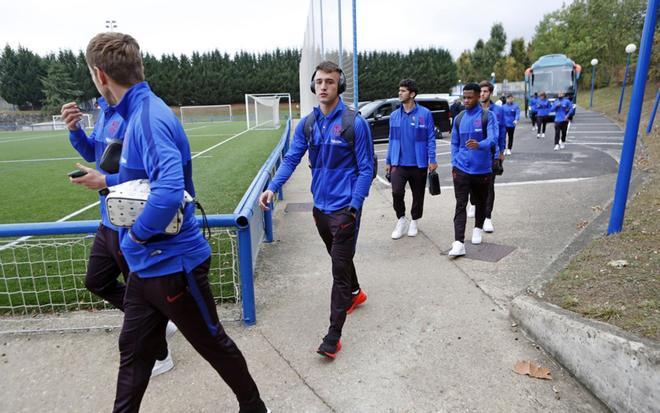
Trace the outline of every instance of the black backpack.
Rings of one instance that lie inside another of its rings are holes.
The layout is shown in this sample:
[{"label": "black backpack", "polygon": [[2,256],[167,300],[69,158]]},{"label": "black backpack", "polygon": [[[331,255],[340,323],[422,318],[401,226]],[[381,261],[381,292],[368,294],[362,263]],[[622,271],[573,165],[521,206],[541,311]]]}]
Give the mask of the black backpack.
[{"label": "black backpack", "polygon": [[[355,132],[354,128],[355,120],[359,113],[351,109],[347,108],[342,111],[342,117],[341,122],[342,128],[340,134],[348,143],[352,147],[354,147],[355,136]],[[305,121],[304,128],[304,133],[308,146],[310,146],[313,132],[314,124],[316,120],[313,113],[308,115]],[[372,180],[376,178],[377,173],[378,161],[377,155],[375,154],[373,140],[371,142],[371,147],[373,159],[373,169]]]},{"label": "black backpack", "polygon": [[[502,162],[498,159],[493,159],[493,172],[497,175],[503,175],[503,169]],[[482,130],[486,130],[488,123],[488,115],[489,109],[482,109]],[[463,110],[455,117],[454,123],[460,134],[460,123],[463,116],[464,116],[465,110]],[[491,147],[491,153],[495,156],[495,147]]]}]

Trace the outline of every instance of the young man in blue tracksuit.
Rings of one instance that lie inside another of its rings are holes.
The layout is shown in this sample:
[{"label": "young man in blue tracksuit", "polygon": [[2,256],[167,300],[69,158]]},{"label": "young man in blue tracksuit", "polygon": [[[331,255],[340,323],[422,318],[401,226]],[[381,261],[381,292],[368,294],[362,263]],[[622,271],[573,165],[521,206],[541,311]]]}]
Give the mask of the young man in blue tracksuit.
[{"label": "young man in blue tracksuit", "polygon": [[[555,129],[554,150],[564,149],[565,147],[566,137],[570,114],[573,110],[573,105],[572,101],[566,98],[564,93],[560,92],[557,99],[550,110],[555,112],[555,116],[554,125]],[[560,133],[561,135],[561,142],[560,139]]]},{"label": "young man in blue tracksuit", "polygon": [[[391,174],[393,205],[398,220],[391,236],[392,239],[399,239],[407,232],[407,236],[416,236],[418,231],[417,222],[422,217],[427,174],[437,169],[434,123],[431,112],[426,108],[416,104],[414,99],[418,91],[416,83],[413,79],[404,79],[399,84],[399,89],[398,93],[401,106],[391,114],[389,122],[389,141],[385,170]],[[411,220],[408,225],[405,215],[405,186],[408,182],[412,192]]]},{"label": "young man in blue tracksuit", "polygon": [[[124,301],[125,316],[119,340],[120,358],[114,412],[138,412],[155,360],[166,353],[164,337],[168,319],[172,320],[190,343],[215,369],[236,395],[241,412],[268,412],[250,375],[244,358],[237,346],[227,335],[219,321],[208,278],[211,251],[197,224],[192,203],[183,204],[184,190],[194,197],[195,193],[192,177],[192,165],[189,143],[181,125],[169,107],[151,91],[144,79],[142,60],[138,43],[130,36],[115,32],[98,34],[87,44],[86,59],[95,85],[99,92],[124,120],[126,129],[117,179],[117,183],[140,179],[149,179],[150,193],[143,210],[132,227],[120,229],[120,247],[130,268]],[[175,235],[166,235],[164,231],[179,209],[183,211],[181,230]]]},{"label": "young man in blue tracksuit", "polygon": [[[327,333],[317,351],[321,355],[334,359],[341,348],[342,329],[347,315],[368,298],[360,287],[353,260],[358,236],[363,203],[369,192],[374,170],[372,137],[367,122],[359,115],[354,117],[354,138],[352,144],[342,135],[342,119],[347,108],[340,97],[346,86],[345,75],[334,62],[324,61],[317,66],[312,77],[311,89],[320,104],[308,115],[301,120],[296,128],[291,146],[267,189],[260,197],[260,207],[267,211],[274,195],[291,176],[304,155],[308,150],[312,177],[311,190],[314,202],[313,216],[319,233],[331,258],[333,280],[330,311],[330,325]],[[311,131],[304,131],[309,116],[314,117]]]},{"label": "young man in blue tracksuit", "polygon": [[[504,111],[502,106],[495,105],[490,98],[494,89],[494,85],[488,81],[483,80],[480,84],[480,103],[481,107],[495,114],[497,131],[496,145],[492,150],[492,155],[493,163],[496,159],[503,163],[504,157],[504,152],[506,148],[506,130],[504,116]],[[497,176],[493,173],[489,186],[486,204],[485,220],[482,227],[484,232],[490,233],[494,232],[494,227],[492,221],[492,212],[494,207],[495,193],[494,183]],[[474,212],[474,201],[472,201],[472,209]],[[470,212],[468,216],[474,216]]]},{"label": "young man in blue tracksuit", "polygon": [[530,118],[532,125],[532,130],[537,130],[537,111],[536,107],[539,97],[538,99],[538,94],[536,91],[533,96],[530,98],[529,105],[529,112]]},{"label": "young man in blue tracksuit", "polygon": [[466,220],[466,206],[470,195],[476,205],[476,218],[472,236],[472,244],[481,244],[483,225],[486,213],[486,202],[492,174],[492,164],[493,154],[492,149],[496,146],[499,132],[496,115],[488,110],[487,127],[484,127],[482,117],[483,110],[479,104],[481,88],[477,83],[468,83],[463,90],[465,110],[459,125],[455,123],[452,130],[451,147],[452,173],[456,203],[454,222],[455,240],[448,255],[454,257],[465,255],[465,248],[464,243]]},{"label": "young man in blue tracksuit", "polygon": [[[104,98],[100,97],[98,101],[100,112],[92,132],[88,137],[79,124],[82,113],[75,102],[66,103],[61,110],[61,115],[69,130],[69,139],[72,145],[87,162],[95,162],[97,174],[90,173],[93,169],[77,163],[79,169],[88,172],[84,177],[70,178],[72,182],[96,190],[105,188],[117,180],[118,163],[115,169],[108,171],[102,169],[101,162],[108,144],[123,142],[125,130],[125,122],[112,106],[108,105]],[[119,237],[118,228],[111,224],[107,214],[104,195],[99,193],[101,220],[90,253],[84,285],[93,293],[107,301],[120,310],[124,311],[125,284],[118,281],[118,274],[122,274],[126,282],[129,275],[129,267],[119,247]],[[174,364],[169,350],[165,359],[155,361],[151,378],[173,369]],[[170,322],[167,326],[167,337],[176,333],[176,326]]]},{"label": "young man in blue tracksuit", "polygon": [[546,92],[541,92],[535,106],[537,113],[537,138],[544,138],[545,136],[546,126],[549,121],[549,115],[551,111],[551,104],[547,98]]},{"label": "young man in blue tracksuit", "polygon": [[520,109],[517,103],[514,102],[513,94],[508,94],[506,103],[502,107],[504,114],[504,121],[508,138],[507,145],[505,152],[505,155],[511,155],[511,151],[514,139],[515,129],[520,117]]}]

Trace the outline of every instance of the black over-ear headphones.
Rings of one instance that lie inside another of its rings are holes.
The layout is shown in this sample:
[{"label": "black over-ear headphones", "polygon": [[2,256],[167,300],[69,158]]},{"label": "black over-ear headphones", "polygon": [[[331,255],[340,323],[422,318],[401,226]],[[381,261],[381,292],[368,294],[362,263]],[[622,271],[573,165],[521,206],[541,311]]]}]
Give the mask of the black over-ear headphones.
[{"label": "black over-ear headphones", "polygon": [[[341,68],[338,68],[339,72],[339,75],[338,94],[341,94],[345,92],[346,88],[346,78],[344,73]],[[315,71],[312,76],[310,84],[310,88],[312,93],[314,94],[316,93],[315,88],[315,77],[316,71]]]}]

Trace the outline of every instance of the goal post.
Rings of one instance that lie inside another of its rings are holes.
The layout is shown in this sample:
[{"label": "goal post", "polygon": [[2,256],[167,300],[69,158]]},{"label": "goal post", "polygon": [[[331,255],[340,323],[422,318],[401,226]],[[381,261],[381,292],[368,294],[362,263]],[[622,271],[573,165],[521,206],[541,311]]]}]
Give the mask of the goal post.
[{"label": "goal post", "polygon": [[181,124],[199,123],[230,122],[233,120],[233,114],[231,105],[227,104],[221,105],[211,105],[189,106],[181,106],[179,109]]},{"label": "goal post", "polygon": [[[247,129],[279,129],[282,123],[281,118],[281,110],[285,111],[285,117],[292,118],[291,97],[289,93],[261,93],[257,94],[245,94],[245,107],[246,113]],[[285,109],[282,108],[282,104],[285,104]],[[287,108],[289,113],[286,113]]]},{"label": "goal post", "polygon": [[[62,119],[62,115],[52,115],[52,130],[62,130],[67,128],[66,123]],[[89,114],[82,114],[80,122],[80,127],[85,129],[87,128],[91,128],[94,126],[92,120],[92,116]]]}]

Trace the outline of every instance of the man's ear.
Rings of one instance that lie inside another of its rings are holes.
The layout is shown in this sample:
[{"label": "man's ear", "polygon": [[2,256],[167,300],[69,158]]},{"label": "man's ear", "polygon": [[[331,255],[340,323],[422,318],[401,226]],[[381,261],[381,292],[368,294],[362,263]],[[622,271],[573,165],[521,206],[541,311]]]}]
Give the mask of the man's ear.
[{"label": "man's ear", "polygon": [[101,69],[96,66],[94,66],[93,70],[96,77],[99,82],[100,85],[107,85],[108,83],[108,77],[106,73]]}]

